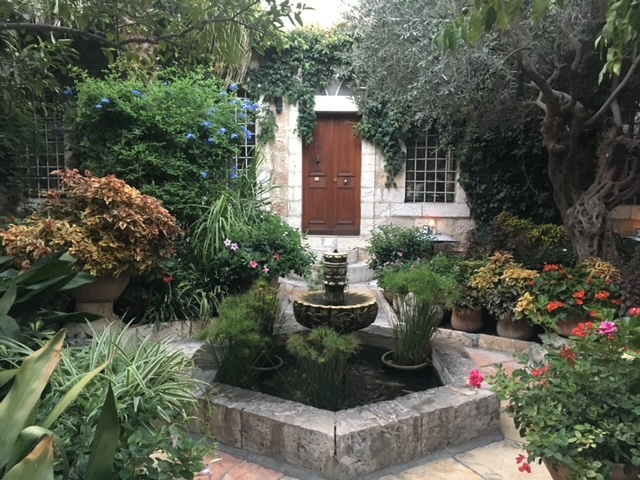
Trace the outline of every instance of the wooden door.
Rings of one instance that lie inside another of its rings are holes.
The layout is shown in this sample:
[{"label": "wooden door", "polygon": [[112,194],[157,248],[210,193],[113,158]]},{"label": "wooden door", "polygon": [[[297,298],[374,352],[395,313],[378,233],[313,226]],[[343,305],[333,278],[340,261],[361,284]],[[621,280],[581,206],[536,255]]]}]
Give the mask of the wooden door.
[{"label": "wooden door", "polygon": [[355,136],[354,128],[358,122],[355,117],[333,116],[319,116],[314,134],[313,142],[303,148],[303,161],[302,230],[310,234],[360,235],[360,190],[361,168],[361,140]]}]

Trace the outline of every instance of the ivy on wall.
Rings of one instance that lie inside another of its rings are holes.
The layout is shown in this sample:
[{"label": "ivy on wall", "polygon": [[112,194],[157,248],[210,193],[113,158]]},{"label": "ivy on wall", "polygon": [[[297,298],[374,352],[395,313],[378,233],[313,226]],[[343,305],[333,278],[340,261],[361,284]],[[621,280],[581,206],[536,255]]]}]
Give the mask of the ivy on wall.
[{"label": "ivy on wall", "polygon": [[[315,104],[315,88],[327,86],[335,76],[345,78],[349,73],[343,58],[345,53],[351,48],[352,38],[338,26],[328,31],[315,27],[296,29],[284,34],[281,49],[269,48],[260,59],[259,67],[249,71],[245,80],[246,88],[254,95],[264,95],[266,101],[273,102],[279,97],[285,98],[288,103],[298,105],[299,114],[297,132],[306,145],[312,141],[316,123]],[[261,124],[262,140],[273,139],[274,134],[273,125],[263,120]]]},{"label": "ivy on wall", "polygon": [[[539,144],[537,128],[533,125],[521,124],[514,128],[504,127],[480,134],[467,130],[462,119],[457,125],[449,125],[442,133],[441,142],[455,146],[460,163],[460,182],[466,193],[472,216],[478,223],[489,223],[494,216],[504,211],[543,223],[558,221],[558,213],[552,198],[551,187],[546,170],[546,157]],[[358,39],[343,27],[339,26],[333,29],[303,28],[284,33],[281,49],[270,48],[260,59],[259,67],[248,71],[244,86],[254,95],[264,95],[266,101],[272,102],[282,96],[289,104],[297,104],[299,113],[297,132],[305,144],[311,143],[316,123],[315,92],[317,88],[326,86],[337,76],[345,79],[350,86],[357,85],[352,64],[354,47]],[[419,101],[412,91],[398,89],[380,96],[372,92],[357,92],[355,99],[362,117],[357,132],[361,137],[379,147],[384,155],[387,188],[395,187],[395,178],[404,168],[406,161],[405,142],[413,138],[428,126],[436,124],[438,120],[426,111],[417,116],[407,114],[407,105],[411,104],[415,107]],[[267,110],[260,123],[262,142],[275,139],[275,115]]]}]

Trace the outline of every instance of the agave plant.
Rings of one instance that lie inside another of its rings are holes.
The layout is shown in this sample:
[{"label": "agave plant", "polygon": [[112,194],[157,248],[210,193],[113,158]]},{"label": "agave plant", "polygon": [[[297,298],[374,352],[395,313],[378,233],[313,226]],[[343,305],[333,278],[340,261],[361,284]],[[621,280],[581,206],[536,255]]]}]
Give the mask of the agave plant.
[{"label": "agave plant", "polygon": [[[4,473],[3,480],[49,480],[54,478],[54,444],[60,441],[50,429],[59,417],[76,398],[90,381],[107,367],[107,361],[82,377],[62,396],[58,402],[46,415],[40,425],[35,425],[40,399],[62,357],[64,330],[55,335],[42,347],[25,358],[19,368],[0,371],[0,387],[11,383],[11,387],[0,403],[0,423],[3,427],[3,434],[0,438],[0,473]],[[97,480],[109,478],[118,441],[120,428],[114,395],[109,387],[98,421],[89,458],[83,478],[87,480]],[[69,472],[65,468],[65,478]]]}]

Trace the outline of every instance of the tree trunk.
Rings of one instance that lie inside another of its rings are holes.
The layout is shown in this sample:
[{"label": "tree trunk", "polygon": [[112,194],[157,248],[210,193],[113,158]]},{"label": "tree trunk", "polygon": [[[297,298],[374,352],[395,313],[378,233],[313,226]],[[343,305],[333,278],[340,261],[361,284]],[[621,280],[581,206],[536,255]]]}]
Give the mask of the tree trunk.
[{"label": "tree trunk", "polygon": [[579,263],[591,257],[599,257],[608,261],[615,261],[617,256],[615,236],[611,219],[611,215],[604,202],[597,197],[589,197],[583,194],[566,212],[566,227]]}]

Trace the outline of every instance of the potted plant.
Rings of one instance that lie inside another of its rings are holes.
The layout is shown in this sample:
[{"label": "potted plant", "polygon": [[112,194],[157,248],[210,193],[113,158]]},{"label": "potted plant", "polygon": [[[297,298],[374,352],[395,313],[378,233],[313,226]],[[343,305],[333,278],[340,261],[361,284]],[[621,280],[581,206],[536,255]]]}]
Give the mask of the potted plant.
[{"label": "potted plant", "polygon": [[475,272],[485,264],[482,260],[468,259],[458,256],[449,256],[441,253],[430,259],[430,265],[432,269],[438,273],[451,275],[455,280],[459,295],[451,311],[451,325],[453,329],[468,332],[478,332],[482,330],[484,324],[482,310],[482,306],[478,297],[478,293],[470,284],[471,279]]},{"label": "potted plant", "polygon": [[497,332],[499,336],[524,340],[528,340],[533,336],[534,330],[528,320],[517,318],[514,310],[520,298],[537,278],[538,272],[524,268],[514,260],[511,254],[504,252],[497,252],[490,256],[481,268],[477,269],[471,278],[469,286],[477,291],[480,301],[497,319]]},{"label": "potted plant", "polygon": [[[243,223],[235,223],[226,232],[218,244],[212,245],[202,241],[203,257],[214,274],[213,282],[230,290],[241,293],[248,290],[258,279],[265,278],[277,285],[279,277],[284,277],[291,272],[303,277],[310,271],[315,259],[305,244],[304,237],[300,232],[289,225],[277,215],[270,212],[260,212]],[[205,219],[198,229],[197,235],[201,239],[207,235],[214,236],[206,230],[208,224]]]},{"label": "potted plant", "polygon": [[166,255],[174,239],[180,232],[175,219],[155,198],[145,195],[113,176],[100,178],[94,177],[88,171],[84,177],[76,170],[57,171],[60,178],[60,189],[49,191],[45,202],[39,210],[19,225],[15,225],[0,234],[8,254],[23,268],[27,268],[35,261],[51,253],[68,250],[76,260],[79,269],[94,276],[97,280],[72,291],[77,301],[76,310],[99,314],[107,318],[113,318],[113,301],[122,293],[131,275],[141,274],[150,270]]},{"label": "potted plant", "polygon": [[[514,418],[516,426],[525,440],[523,447],[529,455],[521,455],[518,459],[521,471],[530,470],[529,462],[544,462],[554,480],[573,480],[589,478],[623,480],[637,479],[640,474],[640,425],[638,421],[640,400],[640,308],[630,309],[630,316],[613,321],[615,311],[609,308],[575,329],[568,345],[560,349],[549,348],[545,364],[519,369],[509,375],[499,366],[497,373],[489,379],[493,391],[508,404],[505,411]],[[478,372],[474,370],[470,383],[479,388],[482,379]],[[525,355],[522,360],[525,365],[528,359]]]},{"label": "potted plant", "polygon": [[459,292],[452,277],[437,274],[431,270],[428,264],[424,263],[396,273],[389,278],[389,288],[395,294],[403,293],[404,297],[394,301],[394,311],[397,317],[393,324],[393,332],[394,350],[384,354],[382,360],[385,365],[395,368],[414,370],[424,368],[430,363],[431,345],[443,316],[444,309],[451,308],[459,297]]},{"label": "potted plant", "polygon": [[619,285],[620,273],[614,266],[607,262],[593,258],[573,268],[565,268],[560,265],[552,264],[546,265],[532,286],[521,296],[515,309],[517,316],[529,318],[533,322],[555,331],[567,338],[578,323],[588,321],[592,312],[607,308],[614,308],[621,305]]},{"label": "potted plant", "polygon": [[340,334],[327,327],[319,327],[306,334],[295,334],[290,336],[287,342],[287,350],[298,360],[298,364],[304,375],[306,382],[310,406],[336,411],[341,407],[344,401],[346,389],[346,375],[348,358],[357,353],[359,346],[357,339],[352,335]]},{"label": "potted plant", "polygon": [[393,224],[379,226],[373,233],[367,247],[369,255],[368,267],[374,271],[378,286],[384,290],[385,297],[391,304],[392,300],[384,286],[386,273],[423,259],[428,259],[433,255],[434,247],[432,239],[424,234],[419,227],[404,227]]}]

